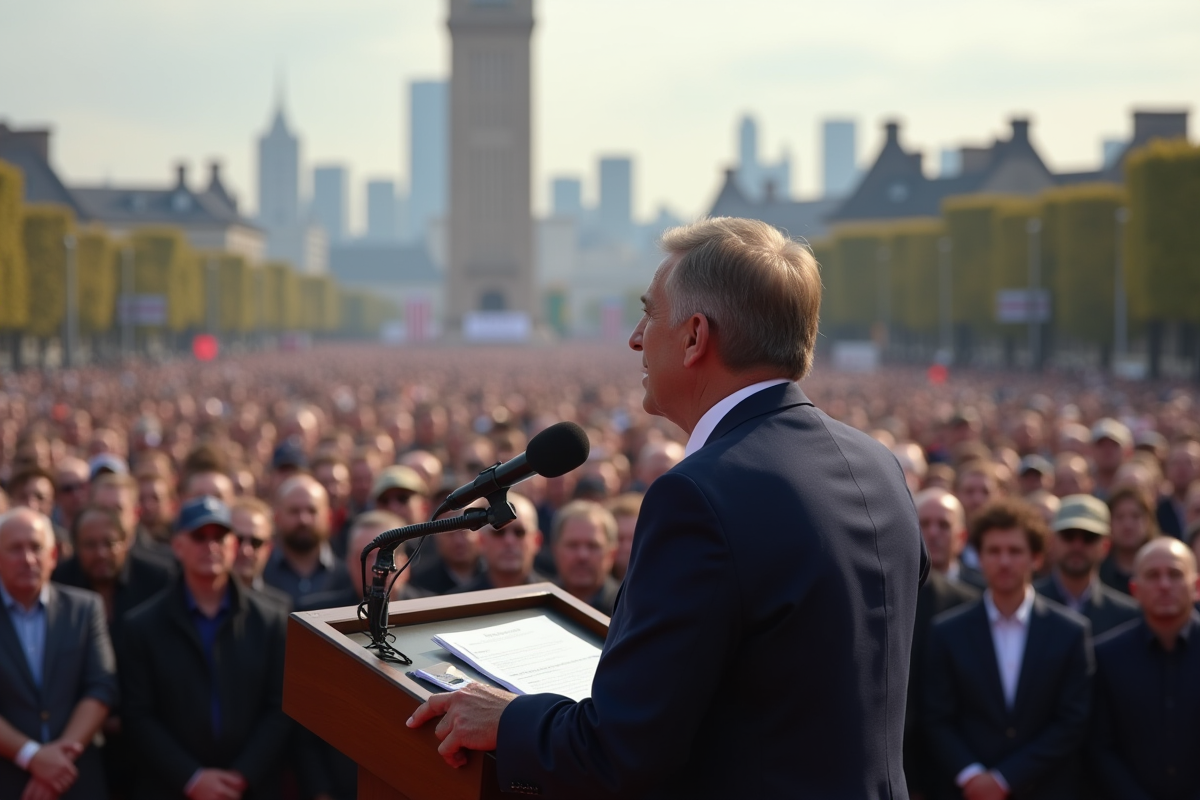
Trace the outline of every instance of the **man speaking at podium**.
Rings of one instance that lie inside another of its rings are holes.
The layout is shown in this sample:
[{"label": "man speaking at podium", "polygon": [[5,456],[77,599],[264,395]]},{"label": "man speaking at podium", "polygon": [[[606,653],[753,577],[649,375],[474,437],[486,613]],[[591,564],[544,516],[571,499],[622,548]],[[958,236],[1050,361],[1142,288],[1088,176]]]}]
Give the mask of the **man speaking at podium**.
[{"label": "man speaking at podium", "polygon": [[410,727],[444,714],[437,727],[441,755],[453,766],[465,763],[466,749],[495,750],[500,789],[557,798],[795,798],[835,800],[907,799],[901,756],[908,669],[917,593],[928,566],[914,509],[895,458],[876,441],[818,411],[795,383],[811,368],[822,291],[817,265],[809,251],[762,222],[718,217],[668,231],[662,241],[666,256],[643,298],[644,314],[629,342],[642,356],[646,411],[669,418],[690,434],[686,458],[648,488],[637,525],[631,560],[594,680],[591,698],[578,703],[556,695],[513,695],[476,684],[456,693],[436,695],[414,713]]}]

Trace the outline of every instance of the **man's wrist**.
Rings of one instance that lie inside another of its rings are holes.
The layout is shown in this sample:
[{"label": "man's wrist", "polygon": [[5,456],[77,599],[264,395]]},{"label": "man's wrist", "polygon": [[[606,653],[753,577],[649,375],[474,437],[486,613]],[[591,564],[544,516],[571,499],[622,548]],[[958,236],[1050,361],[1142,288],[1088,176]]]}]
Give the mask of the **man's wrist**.
[{"label": "man's wrist", "polygon": [[201,768],[195,771],[185,786],[183,791],[184,795],[190,797],[204,770]]},{"label": "man's wrist", "polygon": [[955,777],[955,784],[960,788],[962,788],[975,777],[988,771],[982,764],[976,762],[969,765],[961,770]]},{"label": "man's wrist", "polygon": [[20,768],[25,771],[29,771],[29,766],[32,760],[41,748],[41,744],[31,739],[21,747],[13,758],[13,762]]},{"label": "man's wrist", "polygon": [[999,771],[993,769],[988,772],[1004,792],[1008,793],[1012,792],[1007,782]]}]

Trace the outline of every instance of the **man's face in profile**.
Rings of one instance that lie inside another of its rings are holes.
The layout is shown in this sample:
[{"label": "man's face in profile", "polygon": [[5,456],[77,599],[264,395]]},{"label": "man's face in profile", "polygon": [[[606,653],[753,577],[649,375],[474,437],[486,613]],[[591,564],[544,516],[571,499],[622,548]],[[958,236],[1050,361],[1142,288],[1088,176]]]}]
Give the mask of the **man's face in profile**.
[{"label": "man's face in profile", "polygon": [[670,417],[666,410],[672,390],[676,385],[676,374],[682,367],[682,356],[674,346],[676,329],[670,323],[671,312],[665,284],[667,277],[680,257],[674,253],[663,260],[643,298],[643,315],[629,339],[630,348],[641,353],[644,377],[642,381],[645,391],[643,406],[647,413]]}]

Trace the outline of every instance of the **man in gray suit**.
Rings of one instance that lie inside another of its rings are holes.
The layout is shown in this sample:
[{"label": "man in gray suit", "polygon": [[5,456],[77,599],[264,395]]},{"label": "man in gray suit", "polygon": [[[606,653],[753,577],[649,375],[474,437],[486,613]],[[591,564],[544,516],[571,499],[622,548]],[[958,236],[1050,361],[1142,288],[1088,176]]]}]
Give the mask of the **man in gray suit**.
[{"label": "man in gray suit", "polygon": [[58,559],[52,525],[46,515],[21,507],[0,516],[0,797],[27,800],[107,798],[107,791],[98,751],[90,744],[117,698],[115,663],[100,596],[87,591],[58,586],[48,581]]}]

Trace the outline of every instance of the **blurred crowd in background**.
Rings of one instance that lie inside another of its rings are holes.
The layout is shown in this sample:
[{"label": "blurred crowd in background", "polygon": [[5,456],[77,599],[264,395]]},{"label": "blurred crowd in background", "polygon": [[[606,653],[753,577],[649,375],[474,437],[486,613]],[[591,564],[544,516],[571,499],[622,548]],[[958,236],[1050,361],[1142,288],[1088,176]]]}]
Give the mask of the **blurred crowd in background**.
[{"label": "blurred crowd in background", "polygon": [[[12,680],[31,679],[31,721],[51,675],[72,684],[65,712],[43,712],[37,737],[4,713],[24,695],[0,688],[0,755],[0,795],[13,786],[24,797],[354,798],[355,765],[331,747],[289,722],[279,708],[286,612],[355,605],[363,595],[358,552],[381,531],[426,519],[443,497],[487,467],[521,453],[532,435],[561,420],[578,422],[592,441],[588,463],[558,479],[532,478],[509,493],[519,518],[504,528],[446,534],[429,541],[395,584],[393,600],[550,580],[609,615],[630,556],[642,493],[684,456],[685,432],[643,410],[638,357],[627,351],[579,346],[541,349],[403,350],[356,347],[234,357],[203,367],[186,362],[0,374],[0,513],[0,582],[16,639],[0,641],[28,662],[11,667]],[[937,613],[973,602],[998,578],[987,562],[984,518],[1029,531],[1030,583],[1043,596],[1086,617],[1093,638],[1143,619],[1136,599],[1140,550],[1167,536],[1200,553],[1200,409],[1191,385],[1109,383],[1080,377],[890,370],[858,376],[818,369],[802,386],[820,409],[881,441],[895,454],[913,495],[935,576],[922,592],[915,642],[906,765],[915,796],[985,796],[937,749],[946,743],[947,721],[926,723],[923,660]],[[1078,763],[1081,796],[1104,795],[1087,754],[1120,751],[1119,742],[1087,743],[1088,710],[1052,719],[1063,739],[1042,767],[1058,773]],[[1161,750],[1128,771],[1153,770],[1167,788],[1146,797],[1195,797],[1200,791],[1200,768]],[[47,576],[74,608],[86,647],[59,651],[52,646],[63,616],[37,574]],[[1200,744],[1200,713],[1171,728],[1176,747]],[[85,664],[70,675],[35,668],[54,652]],[[39,640],[16,623],[42,608],[49,634]],[[1037,724],[1011,736],[1039,738]],[[944,680],[948,662],[927,665]],[[1185,575],[1187,558],[1168,547]]]}]

